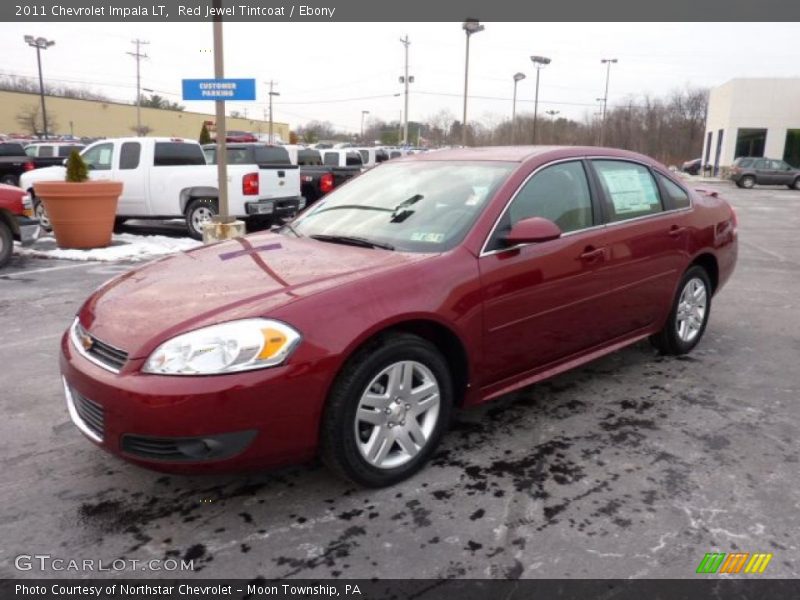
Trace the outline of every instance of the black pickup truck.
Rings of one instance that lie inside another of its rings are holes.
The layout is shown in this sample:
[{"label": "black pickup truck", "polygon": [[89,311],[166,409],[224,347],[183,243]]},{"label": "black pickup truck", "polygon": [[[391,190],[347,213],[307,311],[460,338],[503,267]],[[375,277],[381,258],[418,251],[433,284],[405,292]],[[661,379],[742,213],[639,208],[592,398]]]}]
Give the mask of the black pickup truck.
[{"label": "black pickup truck", "polygon": [[0,183],[15,186],[19,186],[19,178],[24,172],[39,168],[60,165],[69,155],[72,150],[80,150],[85,146],[77,144],[32,144],[26,147],[16,142],[2,142],[0,146]]},{"label": "black pickup truck", "polygon": [[337,187],[361,173],[362,169],[361,165],[343,166],[324,165],[320,151],[313,149],[299,149],[297,155],[297,160],[300,170],[301,192],[306,199],[308,206]]}]

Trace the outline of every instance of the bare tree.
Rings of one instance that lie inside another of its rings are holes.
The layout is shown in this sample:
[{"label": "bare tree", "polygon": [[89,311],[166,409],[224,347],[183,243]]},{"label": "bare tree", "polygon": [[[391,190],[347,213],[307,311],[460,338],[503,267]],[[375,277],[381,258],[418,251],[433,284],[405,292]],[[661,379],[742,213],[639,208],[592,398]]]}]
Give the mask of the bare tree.
[{"label": "bare tree", "polygon": [[[37,104],[32,104],[23,108],[15,117],[16,121],[24,131],[35,136],[43,135],[44,131],[41,114],[40,115],[41,107]],[[51,132],[55,131],[57,125],[55,120],[55,116],[51,113],[47,113],[47,131]]]}]

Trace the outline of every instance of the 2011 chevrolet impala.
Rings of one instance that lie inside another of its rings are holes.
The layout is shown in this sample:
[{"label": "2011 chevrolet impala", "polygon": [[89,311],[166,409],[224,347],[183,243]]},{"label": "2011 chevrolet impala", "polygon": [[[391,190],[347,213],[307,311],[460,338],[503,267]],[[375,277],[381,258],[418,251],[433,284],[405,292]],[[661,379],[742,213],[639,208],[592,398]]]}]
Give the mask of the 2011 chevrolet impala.
[{"label": "2011 chevrolet impala", "polygon": [[430,457],[447,427],[453,407],[475,405],[572,368],[648,337],[663,354],[682,354],[700,341],[709,320],[711,300],[732,274],[737,256],[737,219],[731,207],[713,192],[693,191],[657,162],[635,153],[591,147],[508,147],[441,151],[385,163],[331,193],[283,229],[199,248],[129,271],[101,287],[86,301],[62,341],[61,367],[69,412],[77,427],[95,443],[128,460],[155,469],[188,472],[271,467],[320,455],[332,469],[364,486],[388,485],[410,476]]}]

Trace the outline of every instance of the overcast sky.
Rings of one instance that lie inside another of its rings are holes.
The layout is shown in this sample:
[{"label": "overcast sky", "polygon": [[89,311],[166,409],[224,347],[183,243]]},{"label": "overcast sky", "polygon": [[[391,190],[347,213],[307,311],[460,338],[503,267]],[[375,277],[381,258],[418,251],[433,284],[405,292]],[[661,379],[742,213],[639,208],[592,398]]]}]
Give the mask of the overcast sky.
[{"label": "overcast sky", "polygon": [[[539,111],[560,110],[560,115],[579,119],[594,112],[604,90],[605,70],[600,58],[619,58],[611,73],[609,105],[646,93],[661,95],[684,86],[715,86],[735,77],[800,77],[800,24],[676,23],[486,23],[485,31],[471,37],[469,118],[493,123],[511,115],[512,75],[519,70],[528,76],[518,87],[518,113],[533,112],[535,73],[529,58],[530,54],[549,56],[553,62],[541,72]],[[228,23],[224,24],[226,76],[256,78],[259,100],[248,103],[231,103],[231,108],[264,117],[267,81],[277,81],[274,120],[289,122],[293,128],[312,119],[331,121],[337,128],[358,132],[362,109],[385,120],[398,119],[402,105],[398,76],[402,74],[404,57],[400,37],[410,36],[410,72],[415,78],[410,99],[410,119],[423,119],[444,108],[461,119],[464,69],[464,34],[459,23]],[[130,41],[137,37],[151,42],[145,49],[150,58],[142,63],[142,86],[180,102],[181,78],[213,77],[212,30],[211,23],[14,24],[0,23],[0,73],[36,76],[35,51],[23,43],[24,33],[56,40],[56,45],[42,54],[45,80],[93,88],[116,100],[135,100],[135,61],[125,53],[134,49]],[[187,110],[214,112],[211,103],[186,102]]]}]

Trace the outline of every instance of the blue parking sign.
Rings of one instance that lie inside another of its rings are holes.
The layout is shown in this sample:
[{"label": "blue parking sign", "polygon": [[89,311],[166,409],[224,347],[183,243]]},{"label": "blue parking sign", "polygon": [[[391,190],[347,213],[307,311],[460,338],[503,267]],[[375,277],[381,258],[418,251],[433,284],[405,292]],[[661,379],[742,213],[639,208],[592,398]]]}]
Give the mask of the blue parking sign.
[{"label": "blue parking sign", "polygon": [[183,79],[182,84],[182,100],[210,100],[251,101],[256,99],[255,79]]}]

